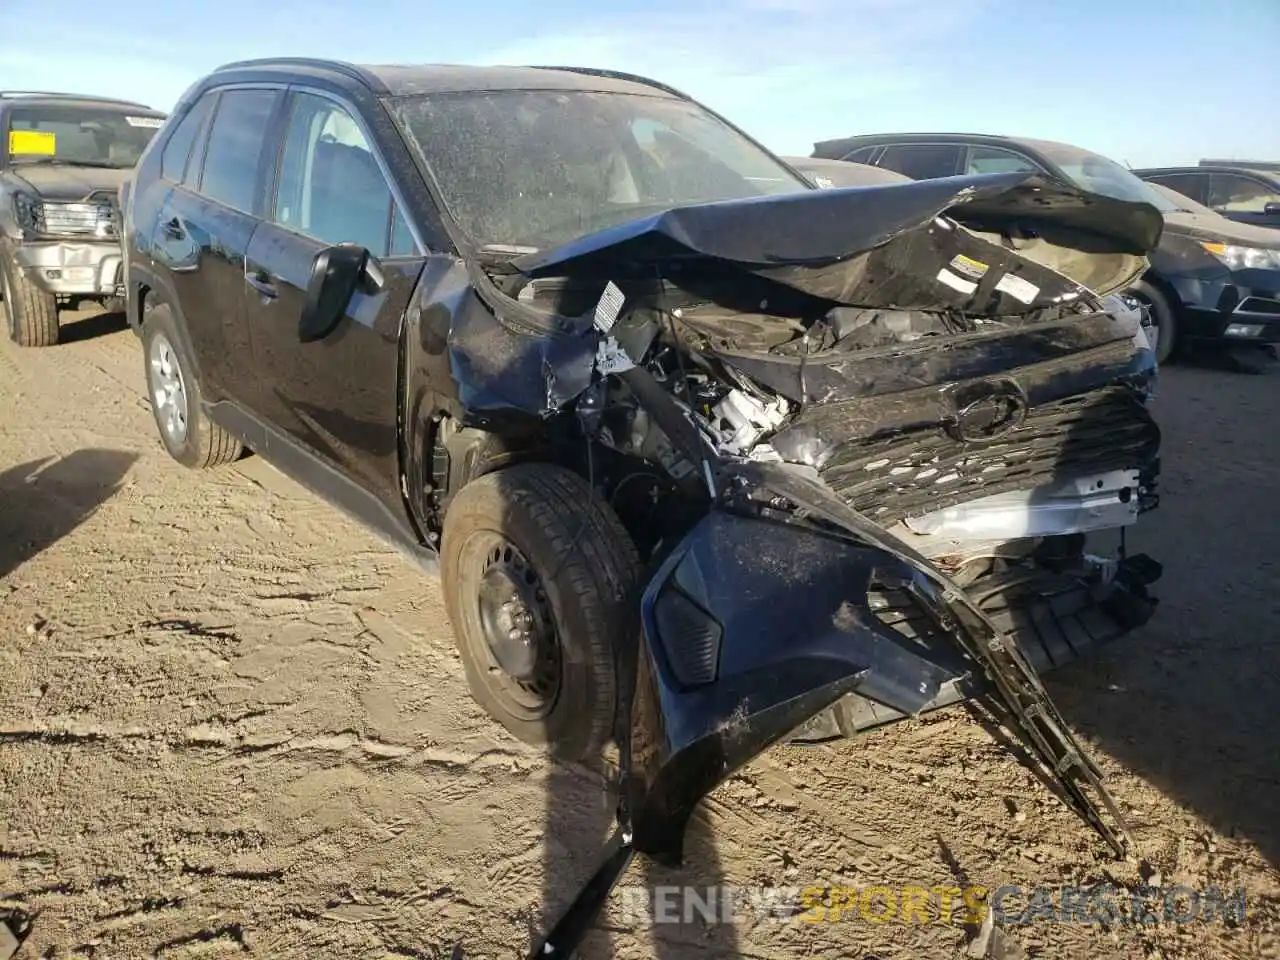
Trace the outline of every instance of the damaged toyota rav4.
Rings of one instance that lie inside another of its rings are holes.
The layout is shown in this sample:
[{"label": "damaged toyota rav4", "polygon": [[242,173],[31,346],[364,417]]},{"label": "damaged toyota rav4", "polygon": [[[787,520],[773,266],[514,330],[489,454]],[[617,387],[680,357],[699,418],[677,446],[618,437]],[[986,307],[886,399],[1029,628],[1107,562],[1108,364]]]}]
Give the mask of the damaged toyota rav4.
[{"label": "damaged toyota rav4", "polygon": [[680,93],[643,78],[567,68],[358,67],[326,61],[280,60],[230,64],[195,85],[140,163],[125,222],[130,319],[142,338],[154,415],[166,449],[191,467],[227,463],[250,448],[441,572],[448,611],[475,698],[514,735],[568,758],[588,758],[616,739],[623,769],[617,850],[550,940],[548,954],[566,951],[634,851],[679,863],[685,822],[704,794],[776,741],[836,738],[972,696],[985,695],[1052,774],[1063,797],[1120,852],[1128,835],[1098,775],[1054,710],[1037,676],[1147,621],[1159,564],[1125,550],[1120,534],[1155,503],[1160,432],[1147,406],[1156,368],[1137,308],[1113,295],[1140,275],[1163,227],[1159,211],[1023,172],[820,190],[737,128]]}]

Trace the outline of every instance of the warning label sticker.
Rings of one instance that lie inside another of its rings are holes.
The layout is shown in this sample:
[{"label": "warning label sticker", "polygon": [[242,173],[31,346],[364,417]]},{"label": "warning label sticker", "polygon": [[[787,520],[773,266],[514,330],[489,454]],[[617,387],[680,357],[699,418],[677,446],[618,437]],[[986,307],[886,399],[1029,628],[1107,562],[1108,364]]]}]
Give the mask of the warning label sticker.
[{"label": "warning label sticker", "polygon": [[951,260],[949,265],[955,272],[974,280],[979,280],[989,271],[989,265],[961,254]]}]

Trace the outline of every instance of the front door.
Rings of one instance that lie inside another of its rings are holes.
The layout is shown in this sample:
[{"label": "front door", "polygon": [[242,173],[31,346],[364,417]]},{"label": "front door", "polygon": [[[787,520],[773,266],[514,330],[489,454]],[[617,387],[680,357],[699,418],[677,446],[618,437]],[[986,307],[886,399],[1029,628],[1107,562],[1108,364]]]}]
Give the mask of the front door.
[{"label": "front door", "polygon": [[1208,206],[1224,216],[1240,222],[1269,227],[1280,227],[1280,190],[1262,178],[1242,174],[1214,172],[1211,176]]},{"label": "front door", "polygon": [[[267,217],[252,238],[241,284],[261,389],[263,415],[270,424],[393,508],[400,508],[398,420],[399,341],[402,321],[423,261],[363,128],[344,104],[317,94],[294,92],[288,111],[275,191],[269,198]],[[322,340],[303,344],[298,337],[299,325],[314,257],[327,246],[347,241],[361,244],[376,258],[384,278],[382,289],[357,292],[337,328]]]}]

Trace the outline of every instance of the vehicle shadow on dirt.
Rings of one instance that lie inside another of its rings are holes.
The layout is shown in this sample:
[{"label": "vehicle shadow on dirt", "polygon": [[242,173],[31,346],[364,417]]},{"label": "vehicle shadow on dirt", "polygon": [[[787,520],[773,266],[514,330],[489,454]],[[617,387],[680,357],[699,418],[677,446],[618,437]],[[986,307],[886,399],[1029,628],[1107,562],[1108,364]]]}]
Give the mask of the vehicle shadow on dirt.
[{"label": "vehicle shadow on dirt", "polygon": [[[1151,406],[1163,433],[1159,508],[1141,517],[1127,538],[1130,553],[1145,552],[1163,564],[1165,574],[1152,590],[1162,601],[1147,626],[1046,677],[1046,685],[1072,729],[1179,805],[1201,816],[1220,836],[1246,836],[1273,866],[1280,865],[1280,735],[1274,718],[1280,700],[1280,651],[1275,624],[1280,611],[1280,562],[1274,546],[1280,533],[1280,436],[1270,428],[1280,401],[1280,376],[1244,376],[1184,365],[1161,370],[1160,394]],[[1137,813],[1132,824],[1140,835],[1143,813]]]},{"label": "vehicle shadow on dirt", "polygon": [[116,312],[102,312],[80,315],[73,319],[63,318],[60,323],[59,342],[63,344],[85,341],[123,331],[129,327],[125,312]]},{"label": "vehicle shadow on dirt", "polygon": [[93,515],[99,507],[117,492],[137,457],[135,453],[105,449],[79,449],[63,457],[48,457],[9,468],[0,474],[0,577],[6,576],[74,530]]}]

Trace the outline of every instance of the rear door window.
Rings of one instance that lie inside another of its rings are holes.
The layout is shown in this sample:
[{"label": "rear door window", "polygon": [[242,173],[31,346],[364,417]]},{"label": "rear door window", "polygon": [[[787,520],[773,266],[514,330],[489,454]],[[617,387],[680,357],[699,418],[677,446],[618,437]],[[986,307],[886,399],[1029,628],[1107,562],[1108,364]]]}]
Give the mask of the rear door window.
[{"label": "rear door window", "polygon": [[1280,203],[1280,192],[1262,181],[1241,175],[1213,173],[1211,178],[1209,206],[1216,211],[1223,213],[1251,213],[1262,214],[1267,203]]},{"label": "rear door window", "polygon": [[954,144],[913,144],[894,144],[886,148],[877,165],[918,180],[952,176],[958,173],[964,147]]},{"label": "rear door window", "polygon": [[975,146],[968,149],[967,173],[972,175],[983,174],[1025,172],[1039,172],[1039,168],[1027,158],[1015,152],[1001,148],[988,146]]},{"label": "rear door window", "polygon": [[268,126],[280,96],[280,91],[268,89],[233,89],[223,91],[210,131],[199,189],[204,196],[250,215],[255,212],[260,164],[263,148],[268,136]]},{"label": "rear door window", "polygon": [[848,162],[868,164],[878,147],[874,145],[872,146],[864,147],[843,158]]},{"label": "rear door window", "polygon": [[1152,182],[1157,183],[1207,207],[1208,184],[1209,176],[1205,174],[1167,174],[1148,177]]}]

